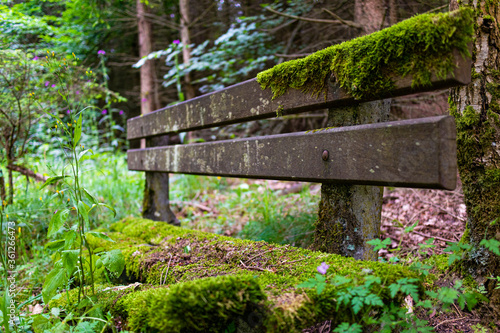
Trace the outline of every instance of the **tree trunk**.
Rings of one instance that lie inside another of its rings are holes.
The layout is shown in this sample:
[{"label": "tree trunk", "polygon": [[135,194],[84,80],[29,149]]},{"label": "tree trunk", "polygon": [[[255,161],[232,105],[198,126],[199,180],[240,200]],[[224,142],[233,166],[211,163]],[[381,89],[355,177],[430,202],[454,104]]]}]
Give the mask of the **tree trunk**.
[{"label": "tree trunk", "polygon": [[[143,201],[143,209],[142,213],[143,217],[158,221],[163,221],[178,225],[180,224],[171,211],[169,205],[169,173],[144,172],[146,178]],[[159,108],[157,95],[156,97],[155,79],[156,75],[153,61],[147,61],[140,69],[141,93],[141,115],[147,114]],[[138,36],[139,34],[139,55],[141,58],[151,53],[153,49],[152,26],[146,17],[149,9],[141,0],[137,0]],[[160,144],[168,145],[168,135],[163,137],[148,139],[141,139],[141,147],[142,149]]]},{"label": "tree trunk", "polygon": [[[189,26],[190,22],[189,0],[180,0],[179,2],[181,21],[180,19],[181,27],[181,41],[183,45],[183,62],[186,66],[190,63],[191,55],[191,50],[189,46],[191,44]],[[185,93],[186,100],[191,99],[195,97],[195,92],[194,88],[191,83],[191,77],[189,73],[186,73],[184,79],[184,86],[186,94]]]},{"label": "tree trunk", "polygon": [[395,15],[394,0],[355,0],[355,22],[361,24],[364,30],[362,35],[369,34],[396,23],[391,21]]},{"label": "tree trunk", "polygon": [[[473,63],[472,82],[467,86],[452,89],[450,97],[450,109],[457,122],[457,150],[458,166],[462,182],[468,217],[464,239],[474,246],[463,264],[465,269],[484,284],[490,295],[491,304],[500,304],[500,290],[494,290],[496,285],[494,281],[485,277],[500,275],[500,258],[480,244],[483,239],[500,241],[500,107],[499,103],[500,67],[500,31],[497,24],[500,20],[500,6],[496,2],[474,1],[472,5],[475,9],[477,26],[473,48]],[[456,0],[451,0],[450,11],[458,7]]]},{"label": "tree trunk", "polygon": [[[154,63],[151,61],[147,61],[140,68],[140,78],[141,92],[140,96],[141,102],[141,115],[147,114],[159,108],[156,104],[157,98],[154,96],[155,92],[155,75]],[[153,51],[152,30],[152,24],[147,20],[146,15],[150,9],[140,0],[137,0],[138,37],[139,39],[139,57],[141,58],[147,55]],[[141,139],[141,148],[145,148],[145,140]]]},{"label": "tree trunk", "polygon": [[[364,260],[377,260],[378,256],[366,242],[379,236],[380,232],[381,214],[383,195],[383,187],[356,185],[335,185],[324,183],[321,189],[321,199],[319,207],[318,220],[315,224],[315,234],[312,248],[325,252],[338,254]],[[360,104],[356,106],[339,109],[330,109],[328,115],[328,127],[333,126],[337,127],[380,122],[388,120],[390,108],[390,100],[385,100]],[[363,1],[357,0],[355,6],[356,22],[361,24],[364,28],[363,34],[372,33],[384,25],[386,8],[382,0],[375,0]]]}]

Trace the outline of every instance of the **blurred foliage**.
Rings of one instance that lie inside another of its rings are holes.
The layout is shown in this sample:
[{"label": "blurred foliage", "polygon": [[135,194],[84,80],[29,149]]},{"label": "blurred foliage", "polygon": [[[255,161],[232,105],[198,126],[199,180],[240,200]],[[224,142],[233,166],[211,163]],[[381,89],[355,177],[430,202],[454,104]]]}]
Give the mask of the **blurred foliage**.
[{"label": "blurred foliage", "polygon": [[192,83],[200,85],[200,92],[205,93],[215,91],[249,78],[261,70],[274,59],[273,54],[283,49],[280,45],[272,44],[272,36],[261,31],[260,26],[264,16],[250,17],[241,19],[230,27],[225,33],[212,42],[208,40],[198,45],[189,45],[192,49],[190,63],[176,65],[175,60],[178,55],[182,53],[183,44],[179,43],[172,43],[167,49],[153,52],[133,66],[139,68],[148,60],[165,57],[165,63],[169,70],[164,76],[163,86],[167,87],[177,82],[177,78],[192,72],[199,72],[201,77]]}]

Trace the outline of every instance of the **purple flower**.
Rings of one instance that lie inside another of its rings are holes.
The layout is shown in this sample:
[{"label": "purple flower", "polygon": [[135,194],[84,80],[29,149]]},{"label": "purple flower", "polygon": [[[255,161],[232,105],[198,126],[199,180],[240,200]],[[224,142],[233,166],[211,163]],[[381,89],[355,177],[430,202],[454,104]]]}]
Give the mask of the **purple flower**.
[{"label": "purple flower", "polygon": [[99,50],[97,53],[99,54],[97,55],[104,55],[107,53],[103,50]]},{"label": "purple flower", "polygon": [[119,115],[123,115],[124,113],[123,109],[122,111],[121,109],[119,112]]},{"label": "purple flower", "polygon": [[70,114],[71,112],[71,110],[67,110],[67,114]]},{"label": "purple flower", "polygon": [[76,95],[79,95],[80,93],[80,91],[78,89],[76,92]]},{"label": "purple flower", "polygon": [[174,40],[173,43],[176,44],[180,44],[180,40]]},{"label": "purple flower", "polygon": [[36,55],[33,59],[34,61],[39,60],[39,57],[37,56]]},{"label": "purple flower", "polygon": [[322,262],[320,266],[317,267],[317,271],[321,274],[323,275],[327,273],[326,272],[330,266],[328,265],[324,262]]},{"label": "purple flower", "polygon": [[103,110],[102,111],[101,113],[104,115],[107,114],[107,110],[105,109]]},{"label": "purple flower", "polygon": [[147,101],[147,98],[141,98],[143,99],[140,101],[145,102]]},{"label": "purple flower", "polygon": [[47,81],[45,83],[45,87],[47,87],[50,83],[51,82]]},{"label": "purple flower", "polygon": [[51,87],[54,88],[56,87],[56,84],[52,84]]}]

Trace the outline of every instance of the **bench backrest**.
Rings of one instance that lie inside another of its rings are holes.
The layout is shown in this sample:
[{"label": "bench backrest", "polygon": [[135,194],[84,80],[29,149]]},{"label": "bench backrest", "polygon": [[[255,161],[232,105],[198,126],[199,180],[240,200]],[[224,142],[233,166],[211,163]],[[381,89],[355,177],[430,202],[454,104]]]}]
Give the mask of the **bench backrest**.
[{"label": "bench backrest", "polygon": [[[134,149],[128,150],[128,168],[134,170],[235,177],[307,181],[318,182],[336,182],[357,184],[454,189],[456,180],[456,158],[455,127],[453,117],[444,116],[330,129],[215,142]],[[262,90],[254,79],[240,84],[128,120],[127,139],[147,138],[273,117],[279,109],[284,115],[354,104],[366,101],[355,100],[335,83],[329,83],[325,96],[314,97],[292,89],[284,95],[273,100],[271,90]],[[395,89],[389,93],[391,97],[467,84],[470,80],[470,61],[456,55],[456,70],[445,78],[432,77],[432,86],[411,88],[411,77],[395,81]]]}]

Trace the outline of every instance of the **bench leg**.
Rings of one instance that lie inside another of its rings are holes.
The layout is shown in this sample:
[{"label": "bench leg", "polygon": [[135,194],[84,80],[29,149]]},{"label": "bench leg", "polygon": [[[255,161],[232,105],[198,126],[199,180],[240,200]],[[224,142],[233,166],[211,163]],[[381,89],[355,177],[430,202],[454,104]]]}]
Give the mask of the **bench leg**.
[{"label": "bench leg", "polygon": [[[334,253],[355,258],[361,260],[377,260],[378,256],[366,242],[372,239],[379,237],[380,231],[382,202],[383,198],[383,187],[359,185],[344,185],[322,184],[318,218],[315,224],[315,233],[312,248],[323,252]],[[390,100],[382,100],[339,109],[330,109],[328,116],[328,125],[337,127],[382,122],[388,119],[390,108]]]},{"label": "bench leg", "polygon": [[144,192],[143,206],[142,217],[157,221],[164,221],[174,225],[180,225],[180,221],[176,218],[169,205],[169,174],[161,172],[146,172],[146,184]]},{"label": "bench leg", "polygon": [[318,220],[315,225],[314,249],[324,252],[339,254],[361,260],[377,260],[378,255],[366,241],[379,237],[380,229],[381,213],[383,194],[383,187],[356,185],[342,185],[322,184]]}]

